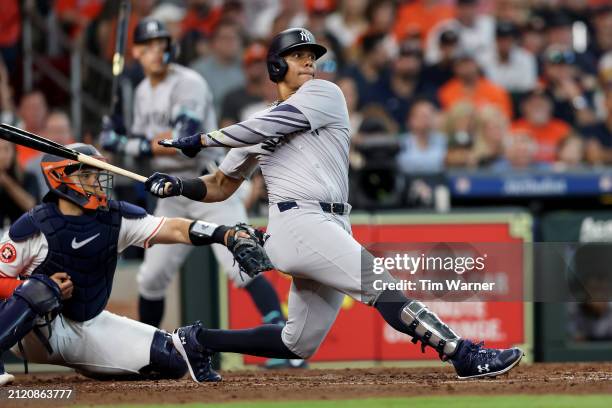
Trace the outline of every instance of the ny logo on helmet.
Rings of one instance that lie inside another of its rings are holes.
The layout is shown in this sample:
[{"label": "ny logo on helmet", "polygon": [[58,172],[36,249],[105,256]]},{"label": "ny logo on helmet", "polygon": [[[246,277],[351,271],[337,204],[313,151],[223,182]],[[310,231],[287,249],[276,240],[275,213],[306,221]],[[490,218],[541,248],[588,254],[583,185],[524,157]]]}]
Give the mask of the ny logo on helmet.
[{"label": "ny logo on helmet", "polygon": [[300,33],[301,41],[308,42],[312,42],[311,36],[310,35],[307,31],[303,30]]},{"label": "ny logo on helmet", "polygon": [[151,21],[147,23],[146,27],[146,31],[150,33],[154,33],[158,31],[158,25],[156,21]]}]

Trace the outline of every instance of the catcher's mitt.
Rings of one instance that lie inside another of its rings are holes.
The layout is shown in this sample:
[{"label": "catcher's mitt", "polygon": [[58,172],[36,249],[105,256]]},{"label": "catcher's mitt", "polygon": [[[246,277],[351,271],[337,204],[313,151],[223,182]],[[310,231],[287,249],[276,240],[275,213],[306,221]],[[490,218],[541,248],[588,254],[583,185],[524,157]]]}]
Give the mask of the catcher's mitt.
[{"label": "catcher's mitt", "polygon": [[[244,223],[240,223],[232,227],[233,233],[230,234],[227,240],[227,247],[232,253],[236,262],[238,262],[241,271],[247,274],[248,276],[253,277],[262,272],[274,269],[273,265],[262,246],[269,237],[261,231],[254,228]],[[246,234],[249,238],[242,236],[241,232]]]}]

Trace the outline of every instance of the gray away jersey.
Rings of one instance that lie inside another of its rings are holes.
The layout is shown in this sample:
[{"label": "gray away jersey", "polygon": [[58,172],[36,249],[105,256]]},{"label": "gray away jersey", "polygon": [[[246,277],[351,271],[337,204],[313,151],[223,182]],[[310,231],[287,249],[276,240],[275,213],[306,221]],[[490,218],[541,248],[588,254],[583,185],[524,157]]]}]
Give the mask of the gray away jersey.
[{"label": "gray away jersey", "polygon": [[313,200],[329,202],[348,202],[348,156],[350,141],[350,122],[345,100],[341,91],[333,82],[314,79],[303,84],[298,91],[280,105],[273,106],[245,121],[206,135],[208,144],[222,146],[249,146],[231,149],[219,169],[228,176],[236,178],[249,178],[259,163],[267,186],[270,204],[291,200]]},{"label": "gray away jersey", "polygon": [[[132,126],[132,134],[143,134],[150,140],[161,132],[172,130],[174,121],[179,114],[187,113],[201,122],[200,128],[192,132],[205,131],[212,131],[217,125],[212,96],[207,83],[197,72],[177,64],[170,64],[168,74],[164,80],[152,88],[150,80],[146,78],[136,87],[134,107],[134,122]],[[211,149],[198,155],[196,159],[190,159],[178,153],[172,156],[157,156],[152,159],[153,170],[192,176],[198,176],[207,163],[213,160],[219,161],[225,153],[219,149]]]}]

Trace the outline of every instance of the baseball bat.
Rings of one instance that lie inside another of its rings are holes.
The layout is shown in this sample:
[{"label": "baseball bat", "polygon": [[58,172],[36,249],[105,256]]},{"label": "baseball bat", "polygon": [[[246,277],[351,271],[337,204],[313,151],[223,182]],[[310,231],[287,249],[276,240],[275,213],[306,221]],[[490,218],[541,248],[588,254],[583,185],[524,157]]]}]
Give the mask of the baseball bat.
[{"label": "baseball bat", "polygon": [[84,154],[38,135],[25,131],[7,124],[0,123],[0,138],[16,144],[24,146],[46,153],[55,155],[80,162],[87,165],[121,175],[143,183],[148,179],[144,176],[137,174]]},{"label": "baseball bat", "polygon": [[117,22],[117,29],[115,41],[115,50],[112,61],[112,75],[113,77],[111,91],[111,102],[109,115],[112,115],[116,113],[117,106],[119,99],[118,91],[119,85],[119,78],[124,69],[125,59],[125,53],[127,38],[127,34],[131,5],[130,0],[122,0],[120,5]]}]

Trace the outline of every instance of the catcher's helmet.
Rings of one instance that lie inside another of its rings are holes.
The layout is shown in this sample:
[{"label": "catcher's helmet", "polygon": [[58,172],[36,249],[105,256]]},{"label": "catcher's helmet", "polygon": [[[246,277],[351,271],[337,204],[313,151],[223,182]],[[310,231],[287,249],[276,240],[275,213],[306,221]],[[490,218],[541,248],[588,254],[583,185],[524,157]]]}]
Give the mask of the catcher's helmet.
[{"label": "catcher's helmet", "polygon": [[[59,197],[66,199],[87,210],[108,209],[108,197],[109,197],[113,182],[113,176],[108,172],[87,166],[77,161],[46,153],[41,160],[41,168],[49,191],[42,200],[45,202],[54,201]],[[81,153],[103,161],[107,161],[94,146],[81,143],[76,143],[66,146]],[[87,176],[95,178],[93,183],[88,183]]]},{"label": "catcher's helmet", "polygon": [[309,31],[303,28],[293,28],[282,31],[273,38],[269,47],[267,57],[267,65],[269,77],[273,82],[278,82],[283,79],[287,72],[288,66],[283,57],[290,51],[298,47],[308,46],[314,53],[317,60],[328,51],[324,46],[317,44],[314,35]]},{"label": "catcher's helmet", "polygon": [[178,52],[176,45],[172,43],[171,35],[163,23],[159,20],[151,18],[145,18],[139,22],[134,30],[133,40],[135,44],[141,44],[154,39],[167,39],[167,45],[166,50],[164,53],[164,63],[167,64],[174,58]]}]

